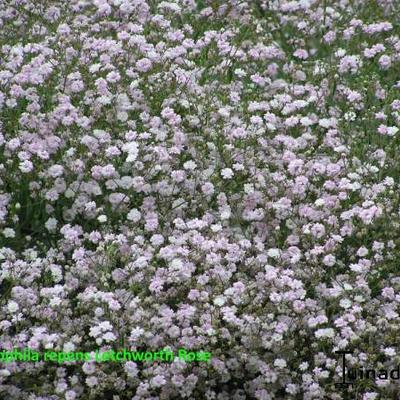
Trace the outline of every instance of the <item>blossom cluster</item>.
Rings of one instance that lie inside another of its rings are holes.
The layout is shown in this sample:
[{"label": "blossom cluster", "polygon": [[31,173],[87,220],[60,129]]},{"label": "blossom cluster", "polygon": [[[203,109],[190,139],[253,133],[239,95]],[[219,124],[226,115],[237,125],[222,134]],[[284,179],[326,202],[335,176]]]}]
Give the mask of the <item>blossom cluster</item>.
[{"label": "blossom cluster", "polygon": [[[400,144],[400,33],[398,0],[170,0],[76,0],[60,1],[8,0],[0,4],[0,351],[27,348],[37,351],[74,352],[111,351],[126,347],[135,352],[159,349],[175,352],[180,348],[211,353],[210,363],[169,362],[80,363],[18,362],[0,363],[0,398],[14,400],[154,400],[185,399],[212,400],[347,399],[346,391],[334,384],[341,380],[341,361],[334,352],[352,350],[347,364],[354,368],[390,368],[400,363],[400,354],[396,345],[399,323],[400,169],[397,150]],[[396,381],[359,379],[351,388],[353,398],[367,400],[396,398]]]}]

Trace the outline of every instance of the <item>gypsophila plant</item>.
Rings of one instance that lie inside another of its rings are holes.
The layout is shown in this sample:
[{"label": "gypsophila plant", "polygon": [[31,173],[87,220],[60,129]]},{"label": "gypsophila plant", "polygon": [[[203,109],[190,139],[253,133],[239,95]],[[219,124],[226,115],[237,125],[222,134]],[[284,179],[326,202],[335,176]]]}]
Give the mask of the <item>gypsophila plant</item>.
[{"label": "gypsophila plant", "polygon": [[361,378],[346,390],[334,385],[341,380],[341,363],[334,351],[353,350],[347,364],[355,368],[391,368],[399,364],[400,242],[400,2],[396,0],[0,0],[0,351],[23,347],[39,351],[90,351],[128,348],[133,350],[182,348],[212,352],[210,363],[182,362],[0,362],[0,400],[237,400],[400,399],[397,381]]}]

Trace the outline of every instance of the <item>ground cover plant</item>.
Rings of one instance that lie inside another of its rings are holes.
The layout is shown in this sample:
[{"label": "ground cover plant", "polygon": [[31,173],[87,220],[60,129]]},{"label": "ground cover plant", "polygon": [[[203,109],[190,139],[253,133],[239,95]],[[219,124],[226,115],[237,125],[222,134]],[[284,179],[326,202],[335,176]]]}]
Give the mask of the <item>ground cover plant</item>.
[{"label": "ground cover plant", "polygon": [[341,360],[335,351],[354,351],[347,359],[348,368],[390,370],[399,366],[400,238],[400,53],[399,2],[395,0],[173,0],[0,0],[0,352],[28,348],[34,351],[78,352],[107,351],[120,349],[211,352],[211,361],[92,362],[88,361],[47,362],[0,361],[0,399],[55,400],[150,400],[395,399],[400,398],[398,379],[360,376],[347,388],[334,385],[342,380]]}]

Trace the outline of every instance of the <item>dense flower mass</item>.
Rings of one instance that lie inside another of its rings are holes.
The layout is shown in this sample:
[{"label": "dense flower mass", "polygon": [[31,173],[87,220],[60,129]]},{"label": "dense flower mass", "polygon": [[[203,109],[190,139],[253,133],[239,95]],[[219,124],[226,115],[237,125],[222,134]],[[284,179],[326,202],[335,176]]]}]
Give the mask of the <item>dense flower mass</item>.
[{"label": "dense flower mass", "polygon": [[167,400],[398,399],[398,380],[361,377],[348,389],[334,385],[342,379],[341,361],[335,351],[354,351],[346,360],[350,368],[394,369],[400,362],[398,341],[400,290],[400,164],[400,45],[399,4],[398,0],[51,0],[0,0],[0,351],[27,348],[37,351],[109,351],[118,349],[211,352],[211,360],[206,363],[177,360],[169,362],[0,362],[0,400]]}]

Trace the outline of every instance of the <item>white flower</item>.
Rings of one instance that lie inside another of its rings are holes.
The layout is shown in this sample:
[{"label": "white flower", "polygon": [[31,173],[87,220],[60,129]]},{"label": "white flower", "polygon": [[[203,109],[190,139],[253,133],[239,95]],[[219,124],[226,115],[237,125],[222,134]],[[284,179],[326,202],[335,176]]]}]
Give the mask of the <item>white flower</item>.
[{"label": "white flower", "polygon": [[347,121],[354,121],[356,118],[356,114],[354,112],[350,111],[344,114],[344,119]]},{"label": "white flower", "polygon": [[355,272],[361,272],[363,269],[362,265],[358,264],[353,264],[355,263],[351,264],[350,264],[349,268],[351,268],[349,269]]},{"label": "white flower", "polygon": [[92,75],[93,74],[99,71],[101,67],[101,64],[99,63],[95,64],[93,64],[89,67],[89,71]]},{"label": "white flower", "polygon": [[315,336],[318,338],[333,338],[334,336],[334,330],[331,328],[322,328],[324,329],[319,329],[316,331],[315,332]]},{"label": "white flower", "polygon": [[76,347],[74,343],[70,341],[66,343],[65,343],[63,347],[63,351],[66,352],[70,352],[74,351]]},{"label": "white flower", "polygon": [[11,300],[10,302],[9,300],[7,307],[9,312],[11,313],[15,313],[19,308],[18,302],[17,304],[16,302]]},{"label": "white flower", "polygon": [[107,332],[103,335],[103,339],[108,342],[112,341],[116,339],[116,336],[111,332]]},{"label": "white flower", "polygon": [[125,111],[119,111],[121,112],[117,112],[117,118],[118,120],[123,122],[127,121],[128,117],[128,113]]},{"label": "white flower", "polygon": [[61,165],[55,164],[56,165],[52,165],[48,170],[48,174],[52,177],[54,178],[58,177],[62,175],[64,171],[64,169]]},{"label": "white flower", "polygon": [[274,366],[278,367],[279,368],[285,368],[287,365],[286,361],[283,359],[276,359],[274,362]]},{"label": "white flower", "polygon": [[138,374],[138,369],[135,362],[129,361],[127,361],[124,366],[125,371],[129,377],[136,377]]},{"label": "white flower", "polygon": [[137,328],[133,328],[131,332],[130,339],[131,341],[135,341],[141,336],[145,333],[145,331],[144,329],[140,327],[135,327]]},{"label": "white flower", "polygon": [[183,266],[183,264],[181,260],[176,258],[172,260],[170,265],[171,265],[172,268],[176,270],[180,270]]},{"label": "white flower", "polygon": [[305,371],[308,367],[309,366],[308,362],[303,362],[299,365],[299,369],[302,371]]},{"label": "white flower", "polygon": [[395,127],[387,127],[387,135],[390,136],[394,136],[399,130],[399,128]]},{"label": "white flower", "polygon": [[101,223],[105,223],[107,220],[107,216],[103,214],[101,216],[100,214],[97,218],[97,220]]},{"label": "white flower", "polygon": [[59,297],[53,297],[50,301],[50,303],[49,303],[51,307],[55,307],[60,305],[62,301]]},{"label": "white flower", "polygon": [[121,179],[118,180],[118,185],[123,188],[126,189],[128,189],[132,187],[134,182],[133,178],[129,176],[122,176]]},{"label": "white flower", "polygon": [[56,282],[57,282],[61,281],[62,277],[62,270],[60,266],[53,264],[49,267],[52,275],[53,280]]},{"label": "white flower", "polygon": [[363,395],[363,399],[361,400],[373,400],[377,399],[378,395],[378,393],[374,392],[368,392]]},{"label": "white flower", "polygon": [[27,173],[33,170],[33,166],[32,162],[28,160],[24,160],[24,161],[19,163],[19,168],[23,173]]},{"label": "white flower", "polygon": [[331,126],[332,126],[332,122],[331,119],[323,118],[321,119],[320,119],[318,123],[321,127],[328,128]]},{"label": "white flower", "polygon": [[134,222],[138,222],[141,218],[141,212],[136,209],[132,209],[127,215],[127,219],[130,221]]},{"label": "white flower", "polygon": [[50,231],[54,231],[56,229],[57,225],[57,220],[54,218],[50,218],[46,221],[45,225],[46,229]]},{"label": "white flower", "polygon": [[267,251],[267,255],[272,258],[278,258],[280,256],[281,252],[280,250],[276,248],[272,248]]},{"label": "white flower", "polygon": [[232,178],[234,174],[233,170],[229,168],[224,168],[226,169],[221,170],[221,175],[223,179],[228,179]]},{"label": "white flower", "polygon": [[95,387],[98,383],[98,379],[96,377],[92,376],[91,376],[87,378],[86,377],[85,383],[86,381],[87,386],[93,388],[91,387]]},{"label": "white flower", "polygon": [[138,144],[135,142],[127,142],[129,143],[125,143],[122,147],[122,150],[128,153],[128,158],[127,156],[126,162],[131,162],[135,161],[138,155]]},{"label": "white flower", "polygon": [[75,392],[72,390],[68,390],[65,394],[65,399],[68,400],[75,400],[76,398],[76,392]]},{"label": "white flower", "polygon": [[156,375],[156,376],[152,378],[150,382],[152,386],[158,388],[156,387],[160,387],[166,384],[166,379],[161,375]]},{"label": "white flower", "polygon": [[16,236],[15,233],[14,229],[10,228],[4,228],[3,233],[3,235],[7,238],[14,238]]},{"label": "white flower", "polygon": [[356,254],[358,255],[356,256],[362,257],[366,256],[368,253],[368,249],[364,246],[363,246],[359,248]]},{"label": "white flower", "polygon": [[75,196],[75,192],[70,188],[69,188],[65,191],[64,195],[67,199],[68,197],[69,199],[74,197]]},{"label": "white flower", "polygon": [[254,191],[254,185],[252,184],[244,184],[244,192],[247,194],[253,193]]},{"label": "white flower", "polygon": [[222,296],[218,296],[220,297],[216,297],[213,302],[216,305],[220,307],[224,305],[225,303],[225,298]]},{"label": "white flower", "polygon": [[336,261],[336,257],[330,254],[324,257],[323,260],[324,265],[328,266],[332,266],[335,265]]},{"label": "white flower", "polygon": [[106,320],[106,321],[101,322],[99,325],[100,328],[105,331],[109,331],[113,329],[113,328],[110,322]]},{"label": "white flower", "polygon": [[308,117],[304,117],[300,119],[300,123],[304,126],[309,126],[313,124],[313,121]]},{"label": "white flower", "polygon": [[223,227],[219,224],[215,224],[211,225],[211,230],[214,232],[219,232],[222,228]]},{"label": "white flower", "polygon": [[184,169],[188,170],[192,170],[196,169],[197,166],[195,162],[191,160],[186,162],[183,165]]},{"label": "white flower", "polygon": [[228,108],[221,108],[218,110],[218,114],[223,117],[226,118],[228,118],[230,116],[230,112]]},{"label": "white flower", "polygon": [[383,182],[385,185],[389,186],[393,186],[394,184],[394,179],[391,177],[386,177]]},{"label": "white flower", "polygon": [[236,163],[232,165],[234,166],[233,167],[235,171],[243,171],[245,167],[244,166],[244,165],[240,163]]},{"label": "white flower", "polygon": [[130,105],[130,101],[128,95],[125,93],[120,93],[116,98],[116,105],[118,110],[124,110],[129,109]]},{"label": "white flower", "polygon": [[229,206],[224,207],[221,211],[221,219],[224,220],[228,220],[230,218],[231,214],[231,210]]},{"label": "white flower", "polygon": [[384,351],[385,355],[390,356],[394,356],[396,355],[396,351],[395,349],[391,347],[388,347],[384,349]]},{"label": "white flower", "polygon": [[352,303],[349,299],[341,299],[339,304],[340,304],[341,307],[346,309],[350,307],[351,307]]},{"label": "white flower", "polygon": [[346,53],[346,50],[341,48],[340,48],[335,52],[335,56],[341,58],[339,57],[343,57]]}]

